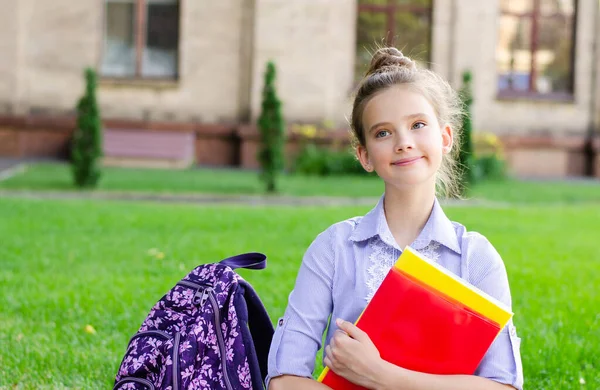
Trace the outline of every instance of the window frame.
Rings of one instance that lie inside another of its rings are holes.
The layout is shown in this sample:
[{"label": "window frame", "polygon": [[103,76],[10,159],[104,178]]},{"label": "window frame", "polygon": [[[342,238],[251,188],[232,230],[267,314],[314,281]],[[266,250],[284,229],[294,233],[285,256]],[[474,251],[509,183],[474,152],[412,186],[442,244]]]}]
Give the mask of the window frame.
[{"label": "window frame", "polygon": [[[434,9],[436,0],[431,0],[430,6],[424,6],[413,4],[398,4],[396,0],[387,0],[387,4],[383,5],[375,4],[364,4],[358,3],[356,18],[356,27],[358,30],[358,23],[361,12],[377,13],[382,14],[386,17],[386,34],[384,43],[388,46],[395,46],[396,13],[401,12],[406,12],[427,15],[429,22],[429,31],[427,43],[428,47],[427,58],[423,59],[428,65],[431,64],[433,39],[433,23]],[[355,53],[355,58],[357,57],[357,53]]]},{"label": "window frame", "polygon": [[[524,91],[523,90],[499,89],[496,83],[496,96],[498,100],[509,100],[520,99],[561,102],[573,102],[575,94],[575,60],[577,37],[578,0],[573,0],[573,7],[571,31],[570,68],[569,80],[571,85],[571,91],[564,91],[544,93],[535,90],[535,83],[537,79],[537,69],[536,54],[539,42],[539,24],[541,19],[562,18],[568,16],[563,13],[557,12],[550,14],[542,14],[541,8],[541,0],[532,0],[532,6],[531,11],[519,12],[504,10],[500,4],[500,17],[504,16],[508,16],[520,18],[528,18],[531,22],[531,28],[529,35],[531,40],[530,45],[530,62],[529,83],[528,90]],[[496,77],[498,77],[498,64],[496,61]]]},{"label": "window frame", "polygon": [[[174,82],[178,81],[180,77],[181,37],[181,30],[182,4],[184,0],[176,0],[178,7],[178,24],[177,28],[178,32],[177,49],[176,67],[174,76],[146,76],[142,75],[143,54],[146,42],[147,34],[147,7],[149,0],[102,0],[102,36],[99,63],[99,75],[102,81],[110,82],[113,81],[117,82],[130,81],[137,83],[143,84],[147,82]],[[125,76],[105,75],[101,72],[104,56],[105,42],[107,31],[107,5],[110,3],[125,3],[134,5],[134,27],[133,25],[135,48],[135,74]]]}]

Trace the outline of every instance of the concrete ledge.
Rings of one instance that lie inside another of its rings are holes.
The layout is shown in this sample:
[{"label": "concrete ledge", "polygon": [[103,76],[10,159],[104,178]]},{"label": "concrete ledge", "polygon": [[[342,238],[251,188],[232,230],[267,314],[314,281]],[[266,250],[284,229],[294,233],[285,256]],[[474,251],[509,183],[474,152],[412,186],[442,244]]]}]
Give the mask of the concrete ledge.
[{"label": "concrete ledge", "polygon": [[105,165],[115,166],[144,167],[185,168],[194,164],[194,134],[189,132],[175,132],[152,130],[122,129],[106,128],[104,132],[103,152]]},{"label": "concrete ledge", "polygon": [[527,135],[523,136],[515,135],[509,135],[500,137],[503,144],[509,171],[512,174],[520,176],[547,178],[558,178],[572,176],[581,176],[585,175],[586,160],[585,149],[586,139],[585,135],[577,136],[545,136],[539,135],[535,136]]}]

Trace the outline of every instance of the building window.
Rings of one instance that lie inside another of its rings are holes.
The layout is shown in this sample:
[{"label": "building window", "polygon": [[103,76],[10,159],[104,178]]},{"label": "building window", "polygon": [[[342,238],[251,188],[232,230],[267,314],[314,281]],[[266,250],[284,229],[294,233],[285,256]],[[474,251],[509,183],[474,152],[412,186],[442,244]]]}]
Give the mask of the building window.
[{"label": "building window", "polygon": [[179,13],[179,0],[105,0],[104,37],[104,47],[101,66],[101,73],[104,77],[127,78],[142,78],[175,79],[178,73]]},{"label": "building window", "polygon": [[573,94],[574,56],[575,36],[574,32],[576,9],[574,0],[501,0],[501,12],[497,50],[498,86],[499,97],[537,97],[571,99]]},{"label": "building window", "polygon": [[372,53],[377,45],[395,46],[408,56],[418,61],[421,65],[428,66],[430,60],[432,7],[432,0],[358,0],[356,63],[355,73],[358,80],[364,75],[370,62]]}]

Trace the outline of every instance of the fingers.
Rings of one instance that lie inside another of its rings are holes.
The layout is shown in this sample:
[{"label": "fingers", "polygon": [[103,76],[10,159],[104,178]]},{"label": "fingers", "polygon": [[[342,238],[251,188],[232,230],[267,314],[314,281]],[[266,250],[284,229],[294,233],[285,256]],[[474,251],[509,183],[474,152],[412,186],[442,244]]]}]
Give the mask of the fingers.
[{"label": "fingers", "polygon": [[351,338],[344,332],[340,330],[337,330],[334,335],[331,339],[330,343],[324,348],[325,356],[329,359],[331,363],[336,364],[341,359],[343,360],[347,354],[348,348],[352,348],[353,345],[359,343]]},{"label": "fingers", "polygon": [[337,326],[343,331],[345,332],[352,338],[359,341],[364,341],[367,336],[365,332],[360,329],[350,322],[341,319],[337,319],[336,322]]},{"label": "fingers", "polygon": [[324,364],[331,369],[335,371],[336,367],[336,360],[334,354],[333,349],[331,345],[328,345],[325,349],[325,353]]},{"label": "fingers", "polygon": [[333,365],[331,360],[327,355],[324,359],[324,362],[325,366],[326,366],[333,370]]}]

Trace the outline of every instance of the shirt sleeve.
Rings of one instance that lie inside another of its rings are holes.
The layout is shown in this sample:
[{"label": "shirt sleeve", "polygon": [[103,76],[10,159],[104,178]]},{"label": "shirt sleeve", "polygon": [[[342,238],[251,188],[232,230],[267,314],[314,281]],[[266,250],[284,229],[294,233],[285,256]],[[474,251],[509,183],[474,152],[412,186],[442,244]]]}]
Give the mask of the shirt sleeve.
[{"label": "shirt sleeve", "polygon": [[[506,268],[500,256],[494,247],[483,236],[478,235],[468,248],[469,274],[469,281],[478,288],[511,308],[512,303]],[[517,335],[512,319],[501,332],[489,348],[477,369],[475,375],[487,378],[503,384],[509,384],[519,390],[523,389],[523,373],[520,352],[521,339]]]},{"label": "shirt sleeve", "polygon": [[334,268],[333,243],[330,238],[331,234],[330,228],[318,236],[309,247],[304,256],[298,273],[293,291],[289,295],[288,305],[283,316],[278,320],[269,353],[268,362],[268,375],[266,381],[267,389],[271,378],[286,374],[311,378],[313,372],[317,352],[321,347],[322,339],[332,308],[332,289]]}]

